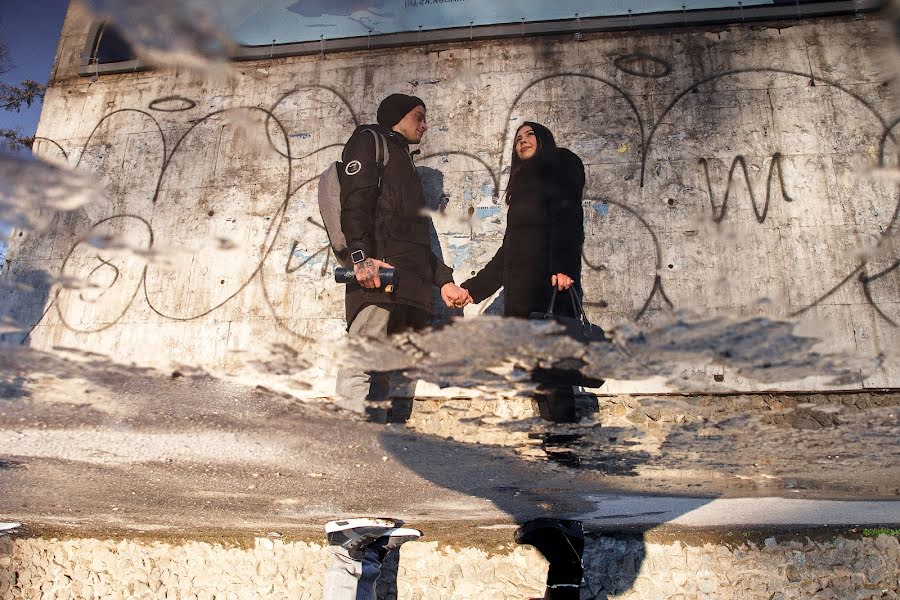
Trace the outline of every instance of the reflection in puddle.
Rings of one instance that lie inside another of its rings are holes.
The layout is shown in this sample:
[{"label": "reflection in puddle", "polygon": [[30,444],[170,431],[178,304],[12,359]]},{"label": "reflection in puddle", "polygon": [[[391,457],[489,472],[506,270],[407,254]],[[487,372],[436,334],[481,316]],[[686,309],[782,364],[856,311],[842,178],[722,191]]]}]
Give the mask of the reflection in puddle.
[{"label": "reflection in puddle", "polygon": [[88,0],[88,5],[96,15],[109,19],[132,45],[141,59],[152,64],[187,67],[208,75],[225,69],[229,54],[235,45],[231,38],[225,33],[229,15],[241,15],[252,3],[245,0],[224,3],[207,0],[156,0],[151,3],[126,0]]},{"label": "reflection in puddle", "polygon": [[10,227],[26,231],[41,231],[50,223],[57,211],[71,211],[86,205],[103,201],[103,194],[88,177],[30,156],[11,155],[0,153],[0,230],[9,236],[12,232]]},{"label": "reflection in puddle", "polygon": [[546,587],[545,600],[575,600],[579,598],[584,574],[583,559],[585,544],[585,536],[581,521],[552,518],[540,518],[528,521],[515,532],[515,543],[531,545],[536,548],[549,563]]},{"label": "reflection in puddle", "polygon": [[576,451],[572,448],[583,436],[579,434],[557,434],[551,433],[545,434],[533,433],[528,435],[530,439],[542,439],[541,448],[546,452],[549,459],[563,466],[571,468],[577,468],[581,467],[581,461]]},{"label": "reflection in puddle", "polygon": [[685,365],[719,365],[744,378],[763,383],[789,382],[811,377],[826,377],[829,385],[849,385],[860,382],[881,365],[882,357],[860,357],[851,353],[820,353],[817,348],[821,340],[795,334],[796,323],[760,317],[706,317],[682,311],[675,314],[665,322],[644,328],[629,324],[611,332],[612,343],[595,342],[587,346],[561,334],[561,329],[553,323],[496,317],[483,317],[459,320],[439,330],[401,334],[385,341],[355,339],[345,342],[347,349],[334,352],[345,364],[375,372],[403,371],[406,375],[441,385],[475,388],[491,393],[509,394],[510,389],[529,394],[535,388],[528,374],[538,370],[577,366],[581,376],[590,379],[614,379],[631,381],[662,377],[676,390],[708,389],[708,381],[696,381]]}]

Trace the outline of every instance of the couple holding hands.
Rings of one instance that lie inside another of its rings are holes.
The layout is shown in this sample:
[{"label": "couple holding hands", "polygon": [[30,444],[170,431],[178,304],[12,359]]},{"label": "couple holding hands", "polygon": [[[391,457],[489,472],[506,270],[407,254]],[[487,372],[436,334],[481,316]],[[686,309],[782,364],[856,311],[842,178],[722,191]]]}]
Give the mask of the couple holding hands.
[{"label": "couple holding hands", "polygon": [[[581,293],[581,250],[584,239],[582,199],[585,177],[583,162],[569,150],[558,147],[550,130],[535,122],[524,122],[515,132],[510,177],[505,198],[509,207],[503,244],[483,269],[459,286],[454,283],[452,272],[431,250],[428,218],[421,214],[427,203],[408,146],[419,143],[428,127],[424,101],[411,95],[393,94],[384,99],[377,110],[377,125],[359,126],[345,146],[342,158],[345,176],[342,182],[341,223],[359,286],[347,287],[346,314],[349,335],[381,338],[408,329],[427,328],[432,316],[432,285],[439,287],[445,305],[456,308],[483,301],[503,286],[505,293],[504,316],[526,318],[533,313],[546,311],[555,289]],[[338,374],[338,404],[361,413],[372,383],[369,374],[345,370]],[[380,291],[379,268],[396,268],[401,282],[391,295]],[[386,139],[390,157],[383,166],[376,161],[375,137],[363,130],[372,128]],[[571,303],[559,302],[555,314],[575,317]]]}]

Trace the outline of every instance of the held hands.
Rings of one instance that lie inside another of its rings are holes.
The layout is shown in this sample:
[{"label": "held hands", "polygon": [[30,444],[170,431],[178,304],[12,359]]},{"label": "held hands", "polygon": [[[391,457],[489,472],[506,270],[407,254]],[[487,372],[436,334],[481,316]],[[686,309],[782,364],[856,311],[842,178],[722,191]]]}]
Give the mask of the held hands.
[{"label": "held hands", "polygon": [[458,286],[453,283],[448,283],[441,287],[441,296],[448,308],[461,308],[473,302],[472,298],[467,289]]},{"label": "held hands", "polygon": [[368,289],[373,289],[380,288],[381,284],[378,272],[378,268],[393,268],[393,266],[385,262],[376,259],[366,258],[363,262],[358,263],[353,266],[357,281],[361,287]]},{"label": "held hands", "polygon": [[562,273],[560,273],[551,276],[551,285],[556,286],[559,291],[567,290],[571,287],[574,282],[572,278]]}]

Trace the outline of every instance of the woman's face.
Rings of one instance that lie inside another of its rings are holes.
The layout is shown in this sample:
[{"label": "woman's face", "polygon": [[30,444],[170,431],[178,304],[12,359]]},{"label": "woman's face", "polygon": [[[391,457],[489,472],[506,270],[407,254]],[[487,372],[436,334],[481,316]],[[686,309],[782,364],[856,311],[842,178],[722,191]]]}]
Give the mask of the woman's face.
[{"label": "woman's face", "polygon": [[518,130],[514,142],[515,151],[520,160],[528,160],[534,156],[538,149],[538,141],[531,126],[525,125]]}]

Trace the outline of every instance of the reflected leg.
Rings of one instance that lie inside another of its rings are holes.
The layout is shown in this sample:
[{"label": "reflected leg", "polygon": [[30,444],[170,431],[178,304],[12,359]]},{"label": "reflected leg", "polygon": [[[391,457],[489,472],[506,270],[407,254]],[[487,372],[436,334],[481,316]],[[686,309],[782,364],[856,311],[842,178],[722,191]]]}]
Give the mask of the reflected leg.
[{"label": "reflected leg", "polygon": [[520,544],[528,544],[534,546],[549,562],[545,600],[578,600],[580,596],[580,589],[583,578],[583,569],[582,558],[584,550],[584,535],[581,522],[570,520],[543,518],[530,521],[518,529],[515,535],[515,541]]},{"label": "reflected leg", "polygon": [[326,573],[323,600],[376,600],[376,583],[381,571],[383,554],[379,544],[373,544],[352,553],[340,546],[330,546],[333,557],[332,564]]},{"label": "reflected leg", "polygon": [[562,423],[577,422],[575,394],[572,385],[544,384],[539,384],[534,396],[533,401],[541,417],[548,421]]},{"label": "reflected leg", "polygon": [[[388,377],[383,374],[371,375],[363,371],[351,368],[343,368],[338,373],[336,386],[337,404],[343,408],[360,413],[365,412],[365,403],[367,398],[380,399],[374,395],[384,393],[388,388]],[[375,305],[370,305],[363,308],[355,317],[348,330],[348,335],[381,339],[387,338],[388,333],[388,326],[391,316],[391,310]]]}]

